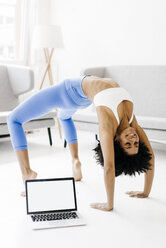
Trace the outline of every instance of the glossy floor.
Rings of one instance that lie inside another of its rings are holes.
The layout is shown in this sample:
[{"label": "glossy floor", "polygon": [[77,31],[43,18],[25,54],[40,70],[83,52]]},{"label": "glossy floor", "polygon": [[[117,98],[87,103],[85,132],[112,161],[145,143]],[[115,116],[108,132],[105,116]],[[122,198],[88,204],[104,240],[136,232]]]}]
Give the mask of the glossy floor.
[{"label": "glossy floor", "polygon": [[[122,247],[131,248],[143,247],[150,248],[162,248],[166,247],[166,147],[153,145],[155,149],[156,161],[155,177],[152,191],[150,197],[145,199],[130,198],[124,193],[129,190],[143,190],[144,175],[131,178],[126,176],[122,176],[116,179],[114,212],[104,212],[96,210],[90,208],[89,204],[95,202],[104,202],[106,198],[103,177],[103,170],[95,163],[92,150],[95,145],[94,134],[86,132],[78,131],[80,156],[82,163],[83,178],[82,182],[77,182],[76,187],[78,206],[79,210],[87,221],[87,226],[53,229],[37,231],[32,231],[27,224],[26,217],[25,199],[20,197],[20,193],[23,189],[21,174],[16,159],[9,140],[0,142],[0,240],[0,247],[9,248],[34,248],[39,247],[76,248],[91,247],[118,248]],[[63,149],[63,142],[60,140],[56,129],[52,130],[53,140],[53,147],[49,146],[46,130],[38,132],[28,135],[29,150],[31,167],[38,172],[38,178],[65,177],[71,176],[71,163],[68,149]]]}]

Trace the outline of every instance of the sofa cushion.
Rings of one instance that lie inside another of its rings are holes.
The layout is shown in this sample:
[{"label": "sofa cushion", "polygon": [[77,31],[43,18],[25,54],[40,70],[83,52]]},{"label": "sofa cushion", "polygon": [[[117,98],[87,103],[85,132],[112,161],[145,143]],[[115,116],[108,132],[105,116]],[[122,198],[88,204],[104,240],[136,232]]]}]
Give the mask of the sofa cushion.
[{"label": "sofa cushion", "polygon": [[[162,131],[166,130],[166,118],[147,117],[143,116],[136,116],[138,123],[142,128],[147,129],[164,130]],[[82,122],[87,123],[98,124],[98,120],[96,112],[95,112],[90,109],[83,109],[85,110],[80,110],[78,111],[74,114],[72,119],[77,122]]]},{"label": "sofa cushion", "polygon": [[[56,111],[52,111],[44,115],[37,118],[37,120],[43,120],[48,119],[55,118],[57,115]],[[10,111],[6,111],[4,112],[0,112],[0,124],[8,123],[7,122],[7,117],[10,113]],[[36,119],[35,119],[31,121],[36,121]]]},{"label": "sofa cushion", "polygon": [[98,121],[97,114],[94,112],[87,111],[86,109],[84,110],[80,110],[75,113],[72,117],[73,121],[84,122],[98,124]]},{"label": "sofa cushion", "polygon": [[0,112],[0,124],[3,124],[7,122],[7,116],[9,115],[10,111],[2,111],[4,112]]},{"label": "sofa cushion", "polygon": [[164,65],[159,66],[157,65],[127,65],[119,66],[121,65],[114,65],[112,66],[98,67],[90,68],[86,68],[80,73],[83,75],[90,74],[95,76],[104,77],[108,77],[114,79],[122,87],[129,91],[133,99],[134,103],[134,112],[136,116],[145,116],[161,118],[166,118],[166,109],[165,111],[166,103],[166,99],[165,95],[166,89],[166,66]]},{"label": "sofa cushion", "polygon": [[136,118],[140,126],[145,129],[150,129],[161,130],[165,130],[166,132],[166,118],[149,117],[142,116],[136,116]]},{"label": "sofa cushion", "polygon": [[134,112],[136,116],[145,116],[161,118],[166,118],[166,109],[165,111],[166,103],[166,99],[165,95],[166,91],[166,66],[156,66],[152,65],[146,66],[129,66],[111,66],[105,67],[105,73],[104,77],[110,77],[117,81],[120,86],[128,90],[132,97],[134,102]]},{"label": "sofa cushion", "polygon": [[47,128],[55,125],[55,120],[52,118],[48,118],[46,119],[41,119],[30,121],[26,123],[23,124],[23,127],[25,131],[37,129],[44,128],[48,127]]},{"label": "sofa cushion", "polygon": [[7,111],[11,110],[17,106],[19,102],[18,103],[18,98],[15,96],[14,95],[11,88],[8,76],[8,74],[6,66],[0,65],[0,111]]},{"label": "sofa cushion", "polygon": [[[52,118],[48,118],[50,119],[36,120],[30,121],[26,123],[23,124],[23,127],[25,131],[26,131],[37,129],[44,128],[48,127],[47,128],[55,125],[55,120]],[[9,132],[7,124],[0,124],[0,135],[10,134],[9,133]]]}]

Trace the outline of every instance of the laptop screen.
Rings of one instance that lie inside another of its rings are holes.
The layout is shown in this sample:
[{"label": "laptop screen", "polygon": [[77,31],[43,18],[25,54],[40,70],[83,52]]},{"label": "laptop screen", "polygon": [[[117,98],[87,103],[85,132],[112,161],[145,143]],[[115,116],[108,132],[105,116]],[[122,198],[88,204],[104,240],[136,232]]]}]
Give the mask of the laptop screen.
[{"label": "laptop screen", "polygon": [[45,179],[27,180],[26,183],[26,196],[27,210],[27,214],[39,213],[50,212],[62,211],[77,210],[76,197],[75,189],[74,178],[58,178],[54,179]]}]

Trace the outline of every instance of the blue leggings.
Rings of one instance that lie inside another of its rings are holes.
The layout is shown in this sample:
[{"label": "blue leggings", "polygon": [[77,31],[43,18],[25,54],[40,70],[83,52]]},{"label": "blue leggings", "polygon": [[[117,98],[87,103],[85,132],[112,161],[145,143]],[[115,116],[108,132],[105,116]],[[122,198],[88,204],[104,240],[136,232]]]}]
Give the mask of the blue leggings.
[{"label": "blue leggings", "polygon": [[7,119],[8,128],[11,136],[12,145],[15,151],[27,149],[27,142],[26,138],[22,124],[29,121],[39,117],[47,113],[52,110],[57,108],[59,109],[58,114],[61,124],[65,139],[66,139],[68,144],[77,143],[77,136],[75,127],[71,117],[78,109],[86,108],[92,103],[85,95],[82,88],[82,81],[85,76],[73,79],[67,79],[58,85],[49,87],[40,91],[22,103],[11,112]]}]

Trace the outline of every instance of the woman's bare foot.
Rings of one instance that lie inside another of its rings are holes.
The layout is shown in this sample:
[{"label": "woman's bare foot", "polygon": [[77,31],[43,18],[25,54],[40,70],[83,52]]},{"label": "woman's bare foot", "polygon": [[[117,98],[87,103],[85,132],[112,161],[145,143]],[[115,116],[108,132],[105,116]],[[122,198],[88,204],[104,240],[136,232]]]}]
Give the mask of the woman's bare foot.
[{"label": "woman's bare foot", "polygon": [[[27,174],[23,176],[23,182],[25,185],[25,181],[31,179],[36,179],[37,177],[37,173],[34,171],[30,170]],[[26,193],[25,192],[21,192],[21,196],[24,197],[26,196]]]},{"label": "woman's bare foot", "polygon": [[80,160],[78,159],[73,159],[72,162],[72,166],[73,176],[75,180],[76,181],[80,181],[82,179],[81,164]]},{"label": "woman's bare foot", "polygon": [[32,170],[31,169],[28,173],[23,176],[23,181],[25,184],[25,180],[34,179],[36,179],[37,175],[38,174],[34,171]]}]

